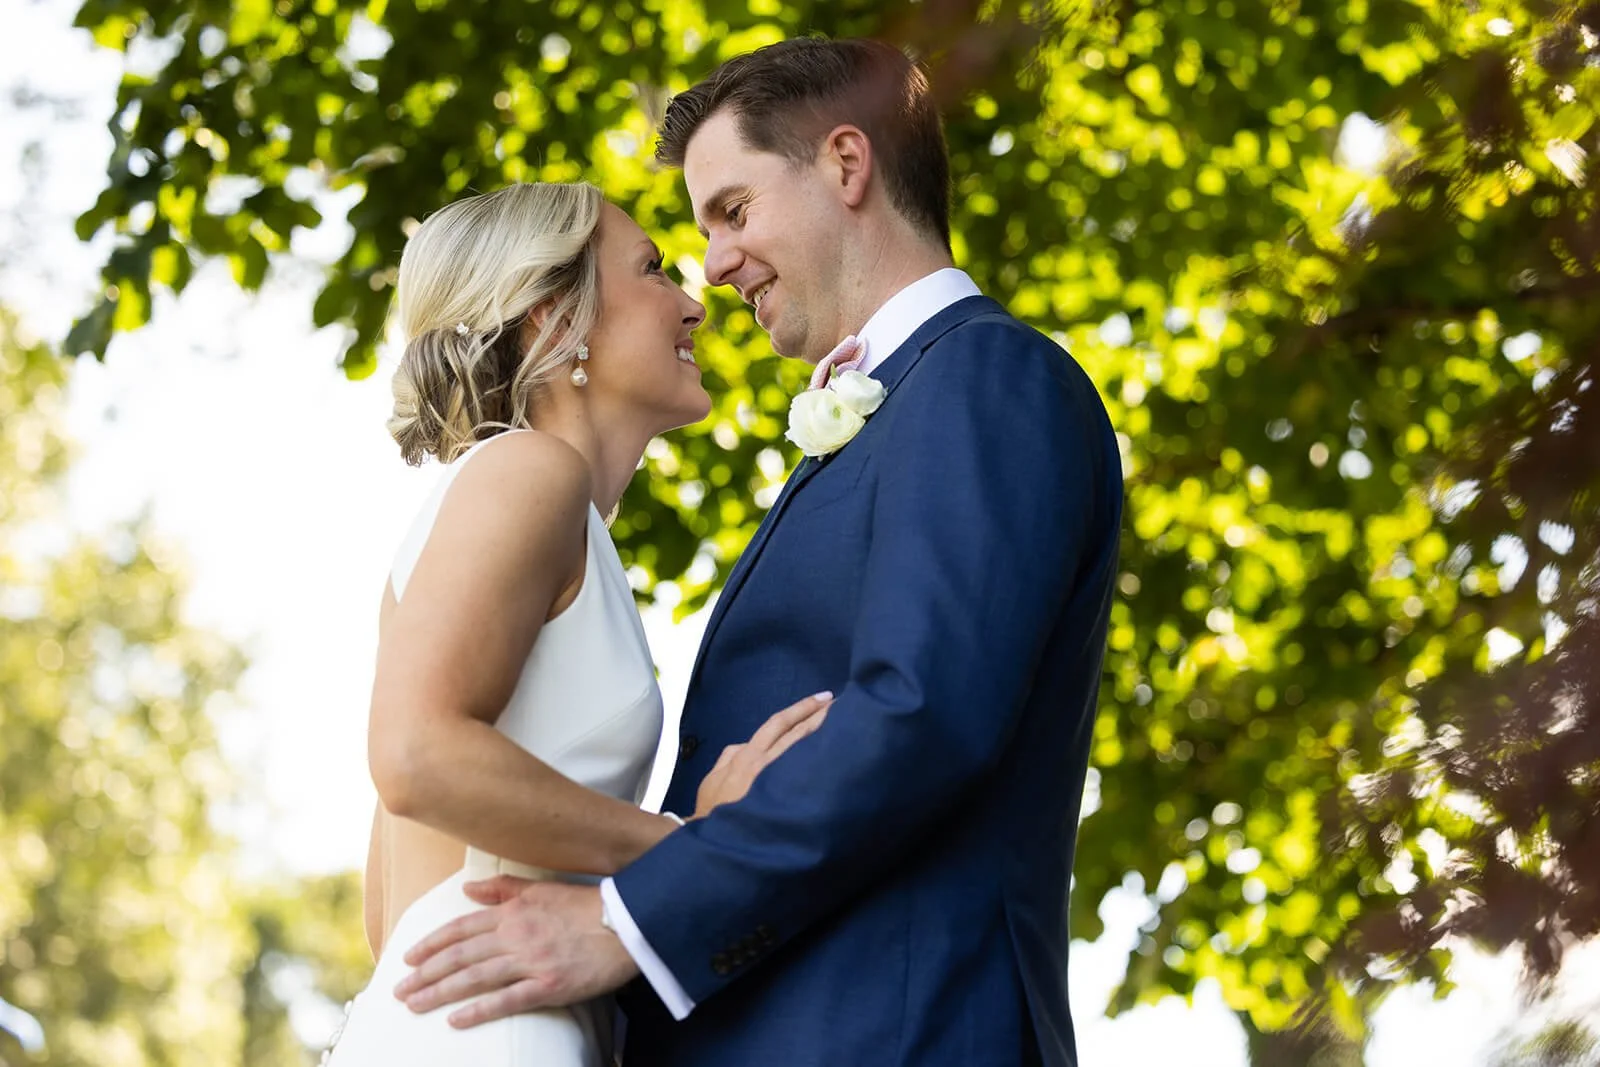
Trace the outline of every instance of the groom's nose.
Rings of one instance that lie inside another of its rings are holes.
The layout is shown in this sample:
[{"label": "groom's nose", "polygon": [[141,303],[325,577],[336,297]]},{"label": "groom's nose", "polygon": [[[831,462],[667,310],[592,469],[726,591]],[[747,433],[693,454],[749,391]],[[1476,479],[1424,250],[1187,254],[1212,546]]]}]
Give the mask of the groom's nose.
[{"label": "groom's nose", "polygon": [[742,257],[738,252],[734,243],[721,234],[714,233],[709,237],[705,261],[704,270],[707,283],[713,286],[731,284],[733,275],[742,261]]}]

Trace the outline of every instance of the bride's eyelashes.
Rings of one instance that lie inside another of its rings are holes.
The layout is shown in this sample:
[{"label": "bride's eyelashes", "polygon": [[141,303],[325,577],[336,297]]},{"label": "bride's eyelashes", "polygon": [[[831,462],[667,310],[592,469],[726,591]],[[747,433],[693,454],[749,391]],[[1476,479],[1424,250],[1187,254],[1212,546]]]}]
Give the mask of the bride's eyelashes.
[{"label": "bride's eyelashes", "polygon": [[658,255],[646,264],[646,273],[657,275],[661,278],[674,284],[681,286],[683,281],[680,271],[675,267],[668,268],[665,264],[664,255]]},{"label": "bride's eyelashes", "polygon": [[665,264],[664,255],[658,254],[646,264],[646,272],[657,276],[674,284],[681,285],[682,281],[679,271],[675,268],[668,268]]}]

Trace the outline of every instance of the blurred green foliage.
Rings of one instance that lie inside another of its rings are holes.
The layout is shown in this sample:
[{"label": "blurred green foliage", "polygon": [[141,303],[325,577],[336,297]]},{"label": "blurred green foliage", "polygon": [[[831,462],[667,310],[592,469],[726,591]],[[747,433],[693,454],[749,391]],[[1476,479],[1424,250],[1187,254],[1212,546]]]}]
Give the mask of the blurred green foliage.
[{"label": "blurred green foliage", "polygon": [[1493,1061],[1492,1067],[1591,1067],[1600,1062],[1600,1040],[1584,1024],[1574,1021],[1559,1021],[1551,1024],[1538,1033],[1511,1046]]},{"label": "blurred green foliage", "polygon": [[[727,57],[793,33],[880,34],[925,57],[942,98],[955,174],[955,255],[987,291],[1068,347],[1100,385],[1124,446],[1130,508],[1095,745],[1091,806],[1077,853],[1074,932],[1097,937],[1101,898],[1120,884],[1146,892],[1156,906],[1110,1009],[1179,993],[1210,977],[1253,1032],[1275,1032],[1318,997],[1351,1044],[1389,980],[1444,978],[1443,932],[1531,947],[1537,971],[1555,966],[1560,938],[1600,930],[1593,824],[1600,762],[1575,669],[1593,658],[1600,465],[1591,369],[1600,339],[1600,213],[1596,206],[1600,7],[1497,0],[1171,0],[1162,4],[754,0],[505,1],[85,0],[78,22],[131,60],[110,127],[116,140],[103,196],[78,224],[83,238],[114,229],[103,294],[68,344],[102,356],[114,332],[144,322],[152,285],[181,290],[199,258],[226,257],[242,287],[257,288],[303,228],[318,225],[321,190],[351,189],[350,240],[309,313],[314,324],[347,331],[346,373],[373,372],[401,245],[413,222],[462,194],[520,180],[593,180],[653,232],[693,285],[700,251],[679,177],[650,164],[651,130],[667,99]],[[701,361],[717,407],[704,424],[654,443],[612,529],[654,595],[691,611],[719,586],[794,457],[779,441],[782,415],[804,369],[773,359],[747,309],[714,291]]]},{"label": "blurred green foliage", "polygon": [[183,582],[172,556],[144,523],[68,537],[59,498],[72,453],[59,428],[68,367],[57,354],[18,335],[14,320],[0,312],[0,997],[38,1020],[47,1042],[42,1053],[26,1053],[15,1037],[0,1028],[0,1066],[44,1062],[61,1067],[129,1067],[232,1064],[260,1067],[312,1062],[312,1053],[290,1031],[284,989],[270,978],[287,966],[307,968],[326,997],[349,997],[371,967],[360,932],[359,879],[351,874],[272,889],[240,882],[233,845],[214,828],[215,807],[238,796],[217,748],[212,722],[245,665],[238,651],[182,619]]}]

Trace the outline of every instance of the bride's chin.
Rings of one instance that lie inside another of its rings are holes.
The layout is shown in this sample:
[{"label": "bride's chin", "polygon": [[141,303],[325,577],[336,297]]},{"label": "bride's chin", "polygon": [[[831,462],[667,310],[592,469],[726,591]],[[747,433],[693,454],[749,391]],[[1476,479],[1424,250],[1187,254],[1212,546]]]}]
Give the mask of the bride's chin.
[{"label": "bride's chin", "polygon": [[702,389],[699,403],[691,401],[673,409],[664,421],[668,423],[659,430],[657,435],[695,425],[705,420],[711,413],[713,406],[710,396]]},{"label": "bride's chin", "polygon": [[702,389],[702,402],[691,409],[690,418],[683,425],[693,425],[708,418],[713,408],[713,404],[709,394]]}]

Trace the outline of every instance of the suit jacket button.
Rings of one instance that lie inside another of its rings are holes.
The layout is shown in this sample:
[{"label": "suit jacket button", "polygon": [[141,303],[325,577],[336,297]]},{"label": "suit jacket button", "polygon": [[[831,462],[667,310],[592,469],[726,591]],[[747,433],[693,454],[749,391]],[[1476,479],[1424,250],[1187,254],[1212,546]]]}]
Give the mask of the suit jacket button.
[{"label": "suit jacket button", "polygon": [[713,955],[711,962],[712,969],[718,976],[726,976],[735,968],[727,953],[719,952]]},{"label": "suit jacket button", "polygon": [[679,760],[687,760],[691,758],[699,748],[700,740],[696,735],[682,735],[680,742],[679,755]]}]

